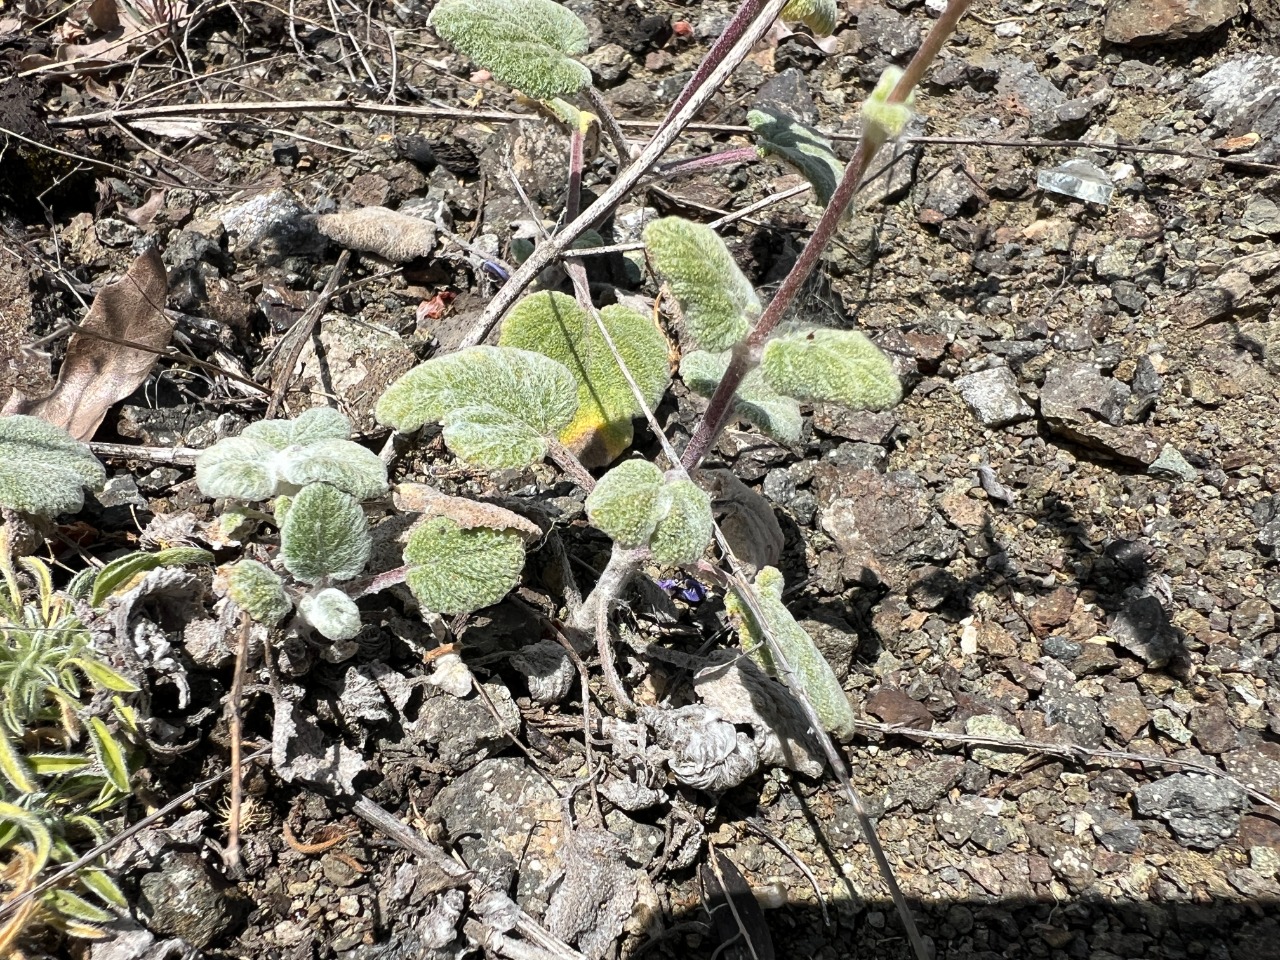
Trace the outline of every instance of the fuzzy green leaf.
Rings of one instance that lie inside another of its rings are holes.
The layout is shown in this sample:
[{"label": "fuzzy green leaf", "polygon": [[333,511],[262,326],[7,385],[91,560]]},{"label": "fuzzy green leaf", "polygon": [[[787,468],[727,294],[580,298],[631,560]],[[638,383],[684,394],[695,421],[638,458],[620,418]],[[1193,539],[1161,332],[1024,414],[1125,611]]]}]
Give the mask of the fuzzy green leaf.
[{"label": "fuzzy green leaf", "polygon": [[102,689],[117,692],[136,692],[140,689],[131,681],[105,664],[89,656],[69,658],[67,665],[72,666],[84,673],[92,682],[96,686]]},{"label": "fuzzy green leaf", "polygon": [[35,860],[33,873],[42,869],[48,863],[53,847],[52,838],[48,829],[41,819],[22,807],[12,803],[0,801],[0,824],[7,822],[15,825],[29,835],[34,842]]},{"label": "fuzzy green leaf", "polygon": [[0,505],[24,513],[51,517],[80,510],[83,505],[83,488],[101,489],[106,479],[106,469],[93,455],[87,445],[74,439],[64,431],[36,417],[24,415],[0,416]]},{"label": "fuzzy green leaf", "polygon": [[688,334],[698,347],[711,351],[725,351],[744,338],[762,310],[758,296],[719,236],[709,227],[676,217],[654,220],[644,229],[643,238],[655,268],[678,302]]},{"label": "fuzzy green leaf", "polygon": [[325,579],[348,580],[362,572],[370,557],[371,543],[366,518],[359,504],[353,497],[325,484],[317,483],[303,488],[294,499],[280,531],[280,554],[286,568],[299,580],[313,584]]},{"label": "fuzzy green leaf", "polygon": [[267,626],[274,626],[292,610],[292,605],[285,591],[282,579],[265,565],[253,560],[242,560],[228,570],[228,593],[237,606],[249,613],[254,620]]},{"label": "fuzzy green leaf", "polygon": [[425,520],[411,534],[404,553],[405,562],[410,566],[405,582],[423,607],[437,613],[449,615],[467,613],[498,602],[517,584],[523,566],[525,555],[524,539],[518,530],[481,527],[466,529],[447,517],[437,516]]},{"label": "fuzzy green leaf", "polygon": [[[770,387],[757,366],[744,377],[734,398],[734,413],[742,419],[753,424],[770,437],[786,443],[794,443],[799,439],[802,426],[802,417],[799,404],[795,399],[780,395]],[[689,388],[706,397],[712,397],[729,364],[730,353],[713,354],[703,351],[691,351],[682,358],[680,372],[682,379]]]},{"label": "fuzzy green leaf", "polygon": [[835,29],[837,17],[836,0],[789,0],[779,15],[781,20],[804,23],[815,35],[821,37],[829,36]]},{"label": "fuzzy green leaf", "polygon": [[3,725],[0,725],[0,774],[15,791],[22,794],[30,794],[36,792],[36,787],[31,778],[32,770],[22,756],[18,754]]},{"label": "fuzzy green leaf", "polygon": [[[794,619],[782,601],[784,582],[781,572],[772,567],[764,567],[757,576],[754,587],[755,599],[769,632],[827,731],[843,740],[851,737],[855,729],[855,716],[834,672],[809,635]],[[751,612],[742,595],[734,588],[726,597],[726,607],[739,635],[743,649],[767,671],[776,675],[775,664],[769,652],[761,626]]]},{"label": "fuzzy green leaf", "polygon": [[760,368],[769,386],[779,393],[802,401],[837,403],[854,410],[886,410],[901,401],[901,386],[888,357],[860,332],[816,329],[797,331],[771,340],[764,348]]},{"label": "fuzzy green leaf", "polygon": [[[64,889],[52,889],[41,897],[57,914],[56,920],[64,923],[68,920],[92,926],[107,924],[116,919],[114,915],[92,904],[75,894]],[[97,932],[98,937],[103,934]],[[82,930],[76,932],[83,934]]]},{"label": "fuzzy green leaf", "polygon": [[844,173],[844,165],[836,156],[830,142],[816,130],[778,111],[766,108],[757,108],[748,112],[747,121],[757,138],[758,149],[762,155],[777,155],[795,167],[811,184],[816,199],[825,208]]},{"label": "fuzzy green leaf", "polygon": [[108,904],[125,911],[129,907],[124,894],[112,879],[100,868],[88,867],[77,872],[76,879],[87,889]]},{"label": "fuzzy green leaf", "polygon": [[576,93],[588,86],[592,80],[588,69],[571,58],[588,52],[588,34],[586,25],[568,9],[550,0],[441,0],[429,15],[428,22],[440,36],[500,80],[539,100]]},{"label": "fuzzy green leaf", "polygon": [[[478,346],[426,361],[408,372],[388,388],[377,404],[376,418],[402,432],[414,431],[427,423],[443,423],[446,444],[462,459],[490,469],[515,468],[531,464],[545,457],[547,440],[554,438],[573,420],[577,405],[577,387],[572,373],[562,364],[540,353],[504,347]],[[483,436],[487,430],[494,435],[488,442]]]},{"label": "fuzzy green leaf", "polygon": [[103,721],[97,717],[90,717],[87,728],[94,753],[112,786],[122,793],[129,793],[129,772],[123,751]]},{"label": "fuzzy green leaf", "polygon": [[350,440],[329,438],[319,440],[303,445],[292,445],[278,455],[278,472],[281,479],[294,487],[300,487],[319,482],[326,483],[360,500],[365,500],[385,493],[388,488],[386,466],[377,454]]},{"label": "fuzzy green leaf", "polygon": [[[577,411],[572,421],[560,432],[559,439],[590,466],[611,462],[631,444],[633,435],[632,418],[642,414],[629,384],[594,319],[569,295],[541,291],[524,298],[515,305],[504,320],[499,340],[500,345],[538,352],[566,366],[577,382]],[[653,321],[623,306],[611,305],[600,310],[602,323],[651,409],[660,401],[669,382],[666,340]]]},{"label": "fuzzy green leaf", "polygon": [[222,439],[201,453],[196,459],[196,478],[198,487],[206,496],[218,498],[222,497],[251,501],[270,499],[276,492],[277,478],[275,467],[276,448],[268,441],[255,436],[240,436]]},{"label": "fuzzy green leaf", "polygon": [[299,611],[303,618],[321,634],[331,641],[347,640],[357,635],[362,628],[360,612],[355,602],[346,594],[335,588],[326,588],[313,595],[304,596],[299,603]]},{"label": "fuzzy green leaf", "polygon": [[138,551],[120,557],[105,565],[94,580],[90,600],[92,606],[99,607],[120,587],[127,584],[140,574],[164,566],[213,563],[213,556],[207,550],[191,547],[175,547],[151,553]]},{"label": "fuzzy green leaf", "polygon": [[[55,776],[82,770],[92,762],[85,756],[78,754],[60,754],[38,753],[29,755],[25,758],[33,773],[42,776]],[[0,730],[0,736],[4,735]]]},{"label": "fuzzy green leaf", "polygon": [[663,473],[657,466],[645,460],[628,460],[616,466],[601,478],[586,500],[586,509],[590,522],[621,546],[628,549],[647,544],[659,518],[659,498],[663,483]]},{"label": "fuzzy green leaf", "polygon": [[309,445],[331,440],[345,440],[350,437],[352,426],[348,418],[333,407],[317,407],[306,411],[290,422],[290,445]]},{"label": "fuzzy green leaf", "polygon": [[657,512],[659,517],[649,542],[654,559],[660,563],[671,565],[693,563],[700,559],[712,537],[713,517],[709,495],[688,479],[678,478],[666,483],[660,492]]},{"label": "fuzzy green leaf", "polygon": [[912,117],[915,96],[914,91],[909,95],[905,103],[889,103],[888,98],[904,72],[898,67],[886,67],[872,92],[862,106],[861,111],[865,128],[870,132],[877,132],[882,139],[895,139],[900,136]]}]

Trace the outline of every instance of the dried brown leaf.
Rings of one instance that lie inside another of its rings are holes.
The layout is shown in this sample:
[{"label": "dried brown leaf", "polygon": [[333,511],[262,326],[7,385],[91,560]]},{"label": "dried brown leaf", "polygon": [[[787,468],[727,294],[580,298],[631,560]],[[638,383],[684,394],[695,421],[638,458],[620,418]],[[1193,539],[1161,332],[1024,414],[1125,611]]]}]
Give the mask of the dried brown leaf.
[{"label": "dried brown leaf", "polygon": [[122,279],[101,289],[79,329],[72,337],[54,389],[44,398],[28,399],[15,392],[2,412],[32,414],[64,429],[79,441],[90,440],[111,405],[129,396],[149,375],[158,353],[163,352],[170,342],[173,327],[164,312],[168,278],[159,251],[153,249],[136,259]]},{"label": "dried brown leaf", "polygon": [[434,224],[421,218],[374,206],[315,217],[315,224],[318,231],[335,242],[352,250],[373,253],[392,262],[404,262],[429,255],[436,243],[436,230]]},{"label": "dried brown leaf", "polygon": [[440,516],[448,518],[464,529],[484,528],[517,531],[528,543],[541,538],[543,532],[539,526],[521,515],[495,504],[442,494],[426,484],[402,483],[393,489],[393,503],[398,510],[424,514],[424,519]]},{"label": "dried brown leaf", "polygon": [[105,33],[117,29],[120,25],[120,18],[116,0],[92,0],[87,9],[88,18],[96,29]]}]

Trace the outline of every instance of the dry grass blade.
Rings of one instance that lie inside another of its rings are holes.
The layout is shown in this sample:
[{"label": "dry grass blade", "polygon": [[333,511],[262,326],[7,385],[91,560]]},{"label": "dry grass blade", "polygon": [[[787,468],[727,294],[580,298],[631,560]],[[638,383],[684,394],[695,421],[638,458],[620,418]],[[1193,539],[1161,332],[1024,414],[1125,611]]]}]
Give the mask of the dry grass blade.
[{"label": "dry grass blade", "polygon": [[148,378],[159,353],[166,351],[174,327],[164,312],[168,278],[159,251],[152,249],[136,259],[122,279],[101,289],[84,321],[68,343],[67,352],[55,386],[47,396],[33,400],[14,394],[5,406],[4,413],[34,415],[66,430],[75,438],[87,442],[97,430],[110,406],[127,397]]},{"label": "dry grass blade", "polygon": [[766,919],[745,878],[728,856],[711,846],[708,863],[701,868],[700,875],[707,909],[712,919],[715,932],[720,942],[715,953],[726,960],[773,960],[775,953]]}]

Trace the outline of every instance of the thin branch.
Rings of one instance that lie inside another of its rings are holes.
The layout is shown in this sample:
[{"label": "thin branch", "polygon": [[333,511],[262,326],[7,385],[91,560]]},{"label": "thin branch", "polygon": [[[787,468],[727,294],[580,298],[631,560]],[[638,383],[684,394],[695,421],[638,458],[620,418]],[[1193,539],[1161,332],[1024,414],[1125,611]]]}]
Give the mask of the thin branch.
[{"label": "thin branch", "polygon": [[240,848],[240,837],[243,776],[241,757],[242,720],[241,713],[245,673],[251,627],[251,620],[247,612],[241,611],[234,671],[231,686],[227,696],[226,711],[230,741],[231,765],[230,802],[228,822],[228,840],[223,856],[229,875],[239,876],[242,871]]},{"label": "thin branch", "polygon": [[618,155],[618,162],[620,167],[630,162],[632,156],[630,148],[622,129],[619,121],[599,92],[594,86],[587,86],[585,94],[593,109],[599,118],[604,131],[613,144]]},{"label": "thin branch", "polygon": [[[276,352],[283,355],[283,361],[275,365],[271,372],[272,393],[263,416],[267,420],[274,419],[286,395],[295,368],[305,346],[321,317],[326,310],[350,259],[350,251],[345,249],[340,254],[322,290],[280,342]],[[272,362],[269,356],[267,362]]]}]

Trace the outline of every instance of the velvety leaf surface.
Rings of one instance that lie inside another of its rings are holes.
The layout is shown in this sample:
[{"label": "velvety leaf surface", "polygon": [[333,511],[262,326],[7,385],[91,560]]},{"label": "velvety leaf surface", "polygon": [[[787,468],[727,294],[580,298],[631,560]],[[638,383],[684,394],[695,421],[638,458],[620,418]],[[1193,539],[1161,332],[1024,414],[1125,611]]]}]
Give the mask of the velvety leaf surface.
[{"label": "velvety leaf surface", "polygon": [[[773,567],[766,567],[755,577],[754,594],[767,628],[809,699],[827,731],[842,739],[851,737],[855,729],[855,716],[834,672],[808,634],[796,621],[781,600],[785,584],[782,574]],[[745,600],[735,589],[726,596],[726,607],[737,630],[744,650],[766,670],[776,675],[775,664],[768,650],[761,625],[752,614]]]},{"label": "velvety leaf surface", "polygon": [[901,387],[890,359],[861,332],[824,329],[792,332],[768,342],[763,351],[760,368],[769,386],[779,393],[802,401],[838,403],[854,410],[886,410],[901,401]]},{"label": "velvety leaf surface", "polygon": [[[504,320],[499,341],[500,345],[539,352],[566,366],[577,382],[578,409],[572,421],[560,432],[559,439],[590,467],[609,463],[629,447],[633,438],[632,418],[642,414],[628,382],[594,319],[571,297],[557,292],[538,292],[520,300]],[[600,311],[601,321],[651,409],[660,401],[669,382],[666,339],[653,321],[626,307],[611,304]]]},{"label": "velvety leaf surface", "polygon": [[342,591],[335,588],[326,588],[313,595],[306,595],[299,601],[299,612],[316,630],[328,639],[334,641],[348,640],[357,635],[362,628],[360,613],[356,603]]},{"label": "velvety leaf surface", "polygon": [[671,565],[693,563],[701,558],[713,534],[713,518],[709,495],[687,479],[675,479],[664,484],[660,492],[657,507],[659,517],[649,541],[654,558],[660,563]]},{"label": "velvety leaf surface", "polygon": [[663,473],[657,466],[645,460],[628,460],[615,467],[603,476],[585,501],[589,521],[621,546],[628,548],[638,547],[647,543],[658,521],[659,496],[663,483]]},{"label": "velvety leaf surface", "polygon": [[0,417],[0,505],[25,513],[52,517],[62,513],[74,513],[83,507],[83,487],[100,490],[106,479],[106,470],[86,445],[74,439],[63,430],[35,416],[16,415]]},{"label": "velvety leaf surface", "polygon": [[759,298],[720,237],[709,227],[676,217],[668,217],[651,222],[644,230],[643,239],[656,269],[679,304],[686,330],[697,346],[710,351],[725,351],[744,338],[762,310]]},{"label": "velvety leaf surface", "polygon": [[436,613],[452,615],[470,612],[500,601],[517,583],[524,564],[525,551],[523,538],[517,530],[482,527],[464,529],[446,516],[428,518],[412,532],[404,553],[404,561],[411,566],[405,581],[414,595],[424,607]]},{"label": "velvety leaf surface", "polygon": [[287,569],[298,579],[307,583],[315,583],[327,578],[340,581],[351,579],[362,572],[369,559],[371,543],[363,510],[354,498],[326,484],[318,483],[303,488],[293,500],[280,530],[281,556]]},{"label": "velvety leaf surface", "polygon": [[242,560],[228,570],[228,592],[234,602],[258,622],[268,626],[273,626],[285,617],[293,608],[284,590],[282,579],[263,564],[250,560]]},{"label": "velvety leaf surface", "polygon": [[816,200],[824,207],[828,204],[844,172],[844,165],[835,154],[830,142],[816,130],[778,111],[762,107],[748,111],[747,120],[756,136],[758,148],[762,155],[776,155],[797,168],[812,186]]},{"label": "velvety leaf surface", "polygon": [[428,423],[444,423],[446,444],[462,459],[494,470],[525,466],[545,457],[547,439],[554,438],[573,420],[577,405],[577,386],[572,373],[562,364],[539,353],[506,347],[478,346],[427,361],[414,368],[389,387],[377,404],[376,417],[401,432],[413,431]]},{"label": "velvety leaf surface", "polygon": [[440,36],[500,80],[535,98],[544,99],[575,93],[589,85],[592,79],[589,70],[571,58],[588,52],[588,34],[586,25],[568,9],[550,0],[440,0],[427,20]]},{"label": "velvety leaf surface", "polygon": [[836,0],[791,0],[783,8],[780,14],[781,20],[804,23],[816,35],[821,37],[828,36],[835,30],[837,19],[837,11]]},{"label": "velvety leaf surface", "polygon": [[[758,366],[745,376],[734,398],[734,411],[737,416],[754,425],[771,437],[783,442],[791,443],[799,440],[802,424],[802,417],[799,404],[795,399],[780,395],[770,387]],[[706,397],[711,397],[724,375],[730,356],[729,352],[714,354],[704,351],[691,351],[682,358],[680,369],[681,377],[689,388]]]}]

